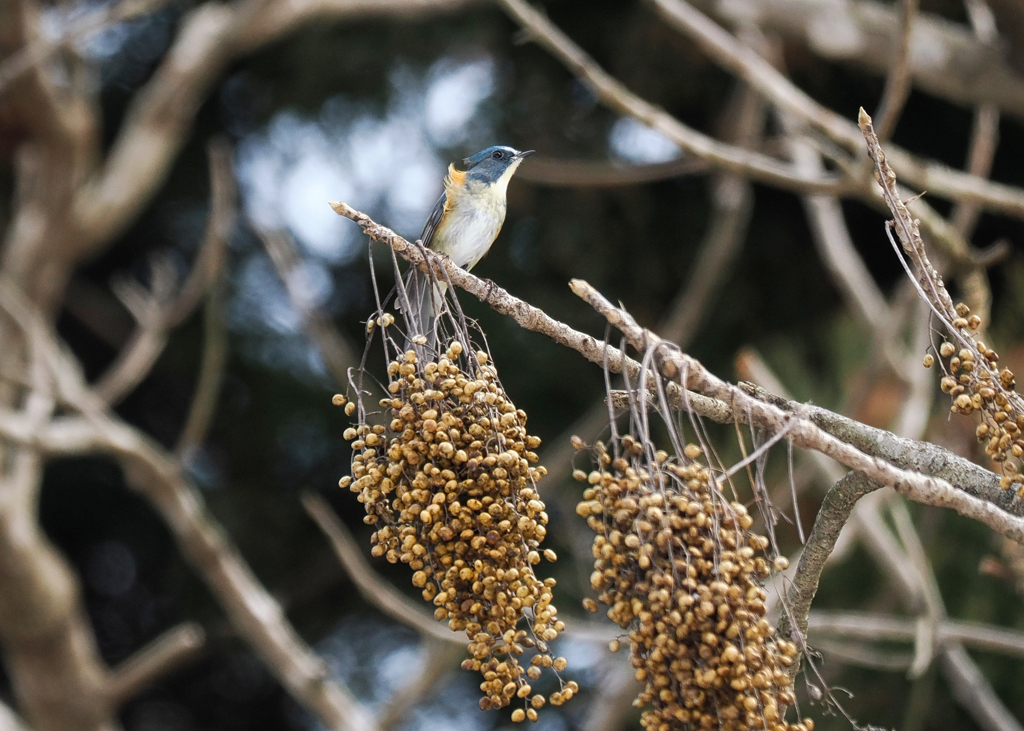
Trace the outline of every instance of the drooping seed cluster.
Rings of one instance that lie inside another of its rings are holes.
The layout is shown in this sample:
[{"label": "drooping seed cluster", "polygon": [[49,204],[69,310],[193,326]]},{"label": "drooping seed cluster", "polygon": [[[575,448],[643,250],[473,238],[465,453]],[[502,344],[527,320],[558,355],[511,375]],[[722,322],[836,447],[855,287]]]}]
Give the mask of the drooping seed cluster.
[{"label": "drooping seed cluster", "polygon": [[[976,430],[976,436],[990,458],[1000,465],[1002,473],[1000,483],[1003,489],[1015,488],[1019,496],[1024,497],[1024,475],[1020,471],[1019,459],[1024,456],[1024,404],[1016,393],[1014,375],[1010,369],[998,367],[999,354],[969,334],[980,327],[981,319],[971,314],[967,305],[961,303],[956,306],[957,317],[951,325],[964,336],[960,348],[947,340],[939,346],[939,355],[944,359],[946,375],[940,381],[941,390],[952,398],[951,412],[967,415],[976,412],[980,414],[981,421]],[[927,354],[924,360],[925,368],[934,364],[934,356]]]},{"label": "drooping seed cluster", "polygon": [[[412,581],[436,607],[435,617],[468,636],[470,657],[462,666],[483,673],[481,708],[501,708],[520,698],[523,706],[512,713],[513,721],[537,720],[537,710],[548,701],[558,706],[579,690],[575,682],[560,683],[559,690],[545,698],[530,687],[546,668],[563,671],[567,661],[551,655],[549,644],[564,628],[551,601],[555,579],[538,579],[533,568],[543,557],[554,562],[554,551],[540,549],[549,519],[535,485],[547,470],[535,465],[540,439],[527,435],[525,411],[517,410],[504,391],[485,352],[469,353],[455,340],[437,361],[422,362],[413,349],[388,364],[390,396],[379,403],[391,414],[388,426],[361,424],[344,432],[353,449],[352,475],[341,480],[366,507],[365,522],[379,526],[372,538],[372,555],[407,564],[414,570]],[[530,663],[519,660],[529,651]]]},{"label": "drooping seed cluster", "polygon": [[[596,564],[591,586],[600,593],[599,601],[609,606],[608,617],[630,632],[631,659],[638,680],[647,683],[635,705],[651,705],[642,715],[642,725],[650,731],[686,728],[723,730],[813,731],[813,720],[788,724],[782,715],[796,701],[787,669],[797,659],[797,646],[775,637],[775,629],[765,618],[767,594],[761,584],[772,568],[764,556],[769,540],[749,532],[753,520],[741,503],[728,503],[710,489],[708,468],[696,461],[702,453],[696,445],[688,445],[679,460],[660,450],[652,461],[644,459],[645,446],[628,435],[621,440],[622,457],[613,459],[602,445],[597,445],[598,468],[588,474],[576,469],[575,478],[590,484],[576,510],[597,534],[592,545]],[[773,564],[779,571],[788,565],[782,557]],[[588,609],[596,611],[597,603],[587,600]]]}]

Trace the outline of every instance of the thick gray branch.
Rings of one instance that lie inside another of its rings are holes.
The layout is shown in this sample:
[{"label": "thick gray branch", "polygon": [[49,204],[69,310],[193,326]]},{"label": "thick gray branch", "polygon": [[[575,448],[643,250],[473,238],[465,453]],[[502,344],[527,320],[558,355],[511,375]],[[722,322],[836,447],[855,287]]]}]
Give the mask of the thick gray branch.
[{"label": "thick gray branch", "polygon": [[803,549],[788,595],[787,609],[779,623],[779,632],[782,636],[802,639],[806,637],[808,616],[812,602],[817,591],[822,571],[838,540],[840,533],[848,521],[858,500],[866,494],[881,487],[859,472],[851,471],[828,490],[820,508],[812,530]]}]

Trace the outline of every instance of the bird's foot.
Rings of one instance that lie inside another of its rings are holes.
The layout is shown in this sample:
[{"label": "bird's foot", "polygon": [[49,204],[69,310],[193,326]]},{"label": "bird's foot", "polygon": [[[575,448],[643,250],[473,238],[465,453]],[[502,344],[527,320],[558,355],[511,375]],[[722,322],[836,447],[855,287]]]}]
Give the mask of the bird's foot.
[{"label": "bird's foot", "polygon": [[487,291],[484,299],[489,300],[494,291],[497,287],[496,283],[492,280],[486,278],[482,280],[487,284]]}]

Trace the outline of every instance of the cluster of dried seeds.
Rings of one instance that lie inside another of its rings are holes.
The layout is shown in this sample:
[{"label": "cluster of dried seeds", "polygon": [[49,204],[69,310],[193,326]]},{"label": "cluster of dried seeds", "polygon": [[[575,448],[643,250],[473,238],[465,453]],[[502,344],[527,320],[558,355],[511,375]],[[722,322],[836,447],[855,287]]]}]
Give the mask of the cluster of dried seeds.
[{"label": "cluster of dried seeds", "polygon": [[[1004,490],[1016,486],[1017,494],[1024,498],[1024,475],[1019,470],[1019,459],[1024,456],[1024,406],[1015,391],[1015,378],[1011,370],[998,367],[999,354],[981,342],[976,342],[973,337],[964,337],[960,349],[950,341],[941,342],[938,354],[946,361],[945,374],[940,383],[942,391],[952,398],[951,412],[965,415],[977,412],[982,416],[976,431],[977,440],[984,445],[986,454],[995,462],[1000,464],[1002,475],[1000,483]],[[982,325],[979,317],[970,314],[968,306],[960,302],[956,307],[957,317],[952,323],[954,328],[965,335],[970,331],[975,331]],[[924,359],[925,368],[933,365],[935,357],[928,353]]]},{"label": "cluster of dried seeds", "polygon": [[[413,349],[406,352],[388,366],[390,397],[379,402],[392,416],[388,426],[363,423],[344,432],[353,449],[352,475],[339,483],[357,493],[367,512],[364,522],[380,526],[371,538],[373,555],[408,564],[415,572],[412,581],[436,607],[435,617],[468,636],[470,657],[462,667],[483,673],[481,709],[501,708],[520,698],[523,706],[512,712],[512,721],[537,720],[537,710],[548,702],[558,706],[579,691],[576,682],[559,682],[559,690],[545,697],[530,687],[546,668],[563,671],[567,661],[550,653],[549,644],[564,628],[551,601],[555,579],[538,579],[533,568],[543,557],[554,562],[555,552],[538,548],[545,537],[548,517],[535,485],[547,470],[535,465],[540,439],[526,434],[526,413],[516,408],[506,395],[485,352],[467,353],[460,342],[453,341],[442,358],[424,363]],[[528,664],[519,660],[528,650],[532,656]]]},{"label": "cluster of dried seeds", "polygon": [[[711,488],[709,469],[697,461],[702,451],[695,445],[688,445],[683,456],[674,459],[661,450],[648,462],[643,444],[626,435],[621,443],[623,457],[613,459],[601,443],[596,446],[598,468],[588,474],[576,469],[575,478],[590,484],[576,510],[597,534],[592,547],[596,565],[591,581],[612,620],[627,629],[637,679],[647,684],[635,705],[651,705],[642,715],[642,726],[651,731],[665,731],[682,727],[696,729],[795,731],[813,731],[813,720],[790,724],[784,718],[785,708],[796,702],[787,668],[797,660],[797,646],[775,636],[775,628],[765,619],[767,595],[762,584],[773,568],[763,555],[769,540],[749,532],[753,520],[742,504],[727,502]],[[787,567],[786,559],[779,557],[773,564],[778,571]],[[598,604],[587,599],[586,607],[595,612]]]}]

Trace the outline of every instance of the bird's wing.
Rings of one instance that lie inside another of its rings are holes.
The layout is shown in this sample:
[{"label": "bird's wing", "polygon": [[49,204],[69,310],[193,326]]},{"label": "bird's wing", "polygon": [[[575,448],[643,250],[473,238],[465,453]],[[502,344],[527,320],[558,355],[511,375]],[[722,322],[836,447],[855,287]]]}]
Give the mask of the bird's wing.
[{"label": "bird's wing", "polygon": [[[424,322],[428,321],[432,313],[429,306],[436,297],[430,297],[429,276],[411,267],[406,274],[406,288],[412,309],[412,315],[420,313],[417,319],[419,324],[417,329],[422,331]],[[426,222],[420,237],[422,244],[427,248],[432,248],[433,240],[448,203],[447,193],[443,191]],[[398,311],[404,311],[404,304],[400,296],[396,303]]]},{"label": "bird's wing", "polygon": [[423,245],[427,248],[432,248],[433,239],[448,204],[447,193],[443,191],[426,222],[420,237]]}]

